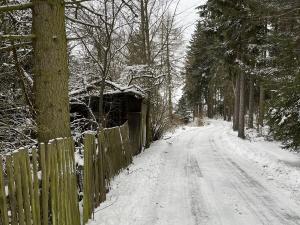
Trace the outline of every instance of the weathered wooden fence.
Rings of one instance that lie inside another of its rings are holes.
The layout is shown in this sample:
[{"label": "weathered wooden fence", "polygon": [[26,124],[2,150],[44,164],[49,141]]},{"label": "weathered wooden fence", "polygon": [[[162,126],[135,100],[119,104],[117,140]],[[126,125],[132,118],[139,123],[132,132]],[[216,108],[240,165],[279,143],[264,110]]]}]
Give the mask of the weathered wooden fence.
[{"label": "weathered wooden fence", "polygon": [[0,161],[0,212],[1,216],[0,225],[46,225],[50,224],[57,225],[80,225],[80,220],[78,203],[76,177],[75,174],[74,149],[74,144],[71,138],[53,140],[50,144],[41,144],[38,151],[34,148],[31,153],[26,149],[22,149],[6,157],[5,169],[6,173],[4,176],[3,160]]},{"label": "weathered wooden fence", "polygon": [[94,134],[85,134],[84,139],[84,145],[83,212],[82,216],[79,211],[78,185],[76,175],[74,151],[75,151],[74,143],[71,138],[66,138],[56,139],[47,144],[40,144],[38,149],[22,149],[11,154],[5,157],[5,164],[0,156],[0,225],[76,225],[85,224],[91,218],[95,208],[105,199],[109,180],[132,162],[133,145],[130,141],[129,136],[128,124],[126,123],[120,127],[105,129],[96,135]]},{"label": "weathered wooden fence", "polygon": [[92,216],[94,210],[105,199],[106,189],[109,179],[118,174],[121,170],[129,165],[132,161],[132,144],[130,143],[129,136],[128,124],[126,123],[120,127],[105,129],[96,135],[92,134],[86,134],[84,138],[84,183],[83,206],[83,224],[85,224]]}]

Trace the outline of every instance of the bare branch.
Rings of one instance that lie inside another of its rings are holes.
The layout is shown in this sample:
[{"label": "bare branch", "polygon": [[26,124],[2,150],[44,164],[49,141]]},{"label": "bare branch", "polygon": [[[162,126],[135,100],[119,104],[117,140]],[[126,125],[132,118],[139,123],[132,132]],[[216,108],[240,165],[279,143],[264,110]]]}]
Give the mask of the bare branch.
[{"label": "bare branch", "polygon": [[35,35],[31,34],[29,35],[0,35],[0,40],[9,40],[13,41],[18,40],[31,40],[35,38]]},{"label": "bare branch", "polygon": [[20,10],[24,10],[32,8],[33,4],[34,3],[30,2],[28,3],[13,5],[8,5],[0,6],[0,13],[8,12],[13,11]]},{"label": "bare branch", "polygon": [[20,43],[12,45],[11,45],[4,47],[0,48],[0,52],[6,52],[11,51],[15,48],[23,47],[24,46],[30,45],[33,43],[29,42],[23,42],[25,43]]}]

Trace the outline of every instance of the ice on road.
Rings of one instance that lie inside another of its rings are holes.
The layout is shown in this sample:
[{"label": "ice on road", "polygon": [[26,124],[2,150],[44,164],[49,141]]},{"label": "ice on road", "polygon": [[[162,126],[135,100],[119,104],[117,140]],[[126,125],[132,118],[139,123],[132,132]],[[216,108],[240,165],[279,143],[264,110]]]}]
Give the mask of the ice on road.
[{"label": "ice on road", "polygon": [[179,128],[170,139],[157,141],[148,149],[134,159],[134,164],[111,181],[111,188],[106,201],[96,210],[94,220],[90,220],[90,225],[264,225],[289,225],[300,224],[299,189],[298,181],[300,177],[298,167],[285,163],[285,159],[292,159],[297,160],[298,156],[280,149],[276,144],[263,142],[251,142],[247,140],[240,140],[231,132],[229,123],[211,120],[209,125],[202,127],[189,127]]}]

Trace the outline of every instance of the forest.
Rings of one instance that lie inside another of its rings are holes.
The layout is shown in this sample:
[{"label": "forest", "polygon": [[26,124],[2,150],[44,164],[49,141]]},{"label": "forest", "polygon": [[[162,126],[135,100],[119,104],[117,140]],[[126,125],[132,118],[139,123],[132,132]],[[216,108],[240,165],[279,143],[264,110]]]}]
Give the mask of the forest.
[{"label": "forest", "polygon": [[190,107],[199,112],[205,109],[208,117],[212,118],[217,115],[222,115],[227,122],[233,120],[233,130],[238,131],[238,137],[245,138],[245,129],[256,128],[261,134],[265,132],[276,140],[280,140],[286,148],[297,150],[300,145],[300,45],[299,1],[291,0],[284,1],[272,0],[245,0],[238,1],[208,0],[206,5],[198,7],[199,17],[187,54],[185,69],[185,80],[184,95],[180,101],[182,109]]},{"label": "forest", "polygon": [[0,225],[220,225],[300,225],[300,0],[0,0]]},{"label": "forest", "polygon": [[[103,98],[104,93],[113,90],[124,90],[133,87],[144,92],[148,96],[146,104],[148,109],[147,115],[148,133],[147,140],[158,139],[170,124],[173,111],[172,97],[174,88],[179,86],[181,80],[177,63],[181,60],[182,56],[176,53],[182,44],[182,37],[183,27],[176,23],[178,1],[132,0],[69,1],[54,0],[37,1],[9,0],[0,2],[0,86],[0,149],[10,151],[20,147],[36,145],[37,142],[46,142],[54,138],[71,136],[78,138],[85,131],[89,130],[96,131],[106,126]],[[90,100],[84,101],[73,94],[84,92],[86,96],[99,95],[99,103],[97,115],[91,110]],[[88,117],[72,113],[72,105],[80,105],[90,112]]]}]

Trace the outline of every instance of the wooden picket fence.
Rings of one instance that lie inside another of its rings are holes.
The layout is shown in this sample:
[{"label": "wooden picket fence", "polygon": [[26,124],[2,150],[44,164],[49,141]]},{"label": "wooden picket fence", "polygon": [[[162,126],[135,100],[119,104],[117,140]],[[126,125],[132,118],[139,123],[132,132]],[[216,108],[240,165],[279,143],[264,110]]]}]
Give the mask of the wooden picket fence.
[{"label": "wooden picket fence", "polygon": [[77,192],[77,187],[75,171],[74,150],[74,144],[71,138],[55,139],[47,144],[40,144],[39,150],[32,149],[31,153],[26,149],[22,149],[6,157],[5,170],[7,174],[3,175],[3,163],[0,159],[0,212],[1,216],[0,225],[46,225],[50,224],[55,225],[80,225],[80,221]]},{"label": "wooden picket fence", "polygon": [[97,134],[85,134],[84,138],[83,203],[83,214],[81,215],[79,210],[78,181],[76,175],[74,147],[74,141],[70,138],[63,138],[53,140],[47,144],[40,144],[38,149],[21,149],[5,157],[5,164],[0,156],[0,225],[75,225],[86,224],[91,217],[96,207],[105,200],[109,180],[132,162],[133,145],[130,141],[128,123],[121,126],[104,130]]},{"label": "wooden picket fence", "polygon": [[92,134],[86,134],[84,138],[84,183],[83,206],[83,225],[91,218],[94,211],[100,204],[101,202],[105,200],[106,188],[108,183],[111,178],[119,173],[122,169],[127,167],[132,161],[132,145],[130,142],[128,125],[126,122],[123,126],[105,129],[96,135]]}]

